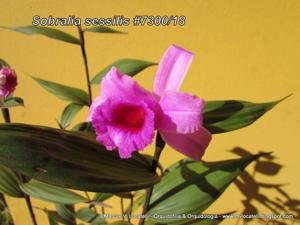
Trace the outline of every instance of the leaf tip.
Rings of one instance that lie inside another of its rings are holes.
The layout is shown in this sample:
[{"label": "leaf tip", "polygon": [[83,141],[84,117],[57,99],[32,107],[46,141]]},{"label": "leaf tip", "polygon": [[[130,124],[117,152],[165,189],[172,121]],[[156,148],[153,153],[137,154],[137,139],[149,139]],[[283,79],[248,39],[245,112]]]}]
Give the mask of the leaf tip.
[{"label": "leaf tip", "polygon": [[287,99],[293,95],[293,93],[291,93],[286,96],[278,100],[277,103],[279,103]]}]

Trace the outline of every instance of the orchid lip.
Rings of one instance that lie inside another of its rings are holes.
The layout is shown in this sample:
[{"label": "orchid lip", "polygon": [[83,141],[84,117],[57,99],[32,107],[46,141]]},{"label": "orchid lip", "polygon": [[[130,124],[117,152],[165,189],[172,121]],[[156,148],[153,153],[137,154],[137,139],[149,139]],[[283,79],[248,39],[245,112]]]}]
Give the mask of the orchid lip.
[{"label": "orchid lip", "polygon": [[112,123],[122,128],[132,131],[137,131],[143,127],[144,126],[145,118],[145,113],[142,107],[134,105],[122,105],[115,108],[112,113]]}]

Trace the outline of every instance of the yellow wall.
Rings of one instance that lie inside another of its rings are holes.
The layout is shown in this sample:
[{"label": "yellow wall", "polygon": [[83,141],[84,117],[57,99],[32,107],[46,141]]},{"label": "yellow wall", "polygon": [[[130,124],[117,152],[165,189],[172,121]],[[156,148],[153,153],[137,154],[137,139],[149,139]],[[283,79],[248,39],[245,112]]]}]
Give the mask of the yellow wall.
[{"label": "yellow wall", "polygon": [[[185,15],[188,21],[184,27],[123,27],[118,29],[128,32],[128,35],[105,35],[88,33],[86,38],[90,69],[92,75],[113,61],[120,58],[138,58],[158,62],[166,48],[174,43],[191,50],[196,56],[181,90],[196,94],[208,100],[219,99],[240,99],[260,102],[278,99],[291,93],[295,94],[250,127],[230,133],[215,136],[204,157],[205,160],[218,160],[235,157],[229,150],[236,146],[240,146],[254,153],[261,150],[273,151],[277,162],[285,166],[277,176],[256,175],[257,180],[272,183],[286,183],[284,189],[292,198],[300,199],[299,187],[299,149],[300,141],[299,137],[300,127],[299,113],[300,107],[300,81],[299,77],[300,67],[300,0],[210,0],[202,1],[198,0],[130,1],[115,0],[89,1],[81,1],[1,0],[0,25],[14,26],[31,24],[32,15],[65,17],[72,14],[82,17],[110,17],[114,15],[121,15],[132,17],[137,14],[154,15]],[[48,39],[41,36],[27,36],[0,29],[0,57],[8,61],[17,72],[19,77],[19,85],[15,95],[25,98],[26,107],[12,109],[12,121],[56,126],[55,119],[60,117],[61,112],[66,103],[49,94],[36,84],[28,75],[32,75],[70,85],[85,88],[84,70],[79,46]],[[241,202],[244,198],[233,184],[225,193],[208,211],[215,213],[220,213],[243,209]],[[8,199],[17,225],[31,224],[23,200]],[[151,90],[153,78],[156,68],[154,67],[143,72],[135,78],[145,87]],[[162,163],[167,165],[181,158],[179,153],[167,148],[162,156]],[[41,225],[47,224],[46,218],[41,211],[35,210]],[[59,27],[65,31],[77,36],[76,27]],[[268,209],[256,202],[255,205],[261,213],[269,213]],[[84,111],[76,118],[77,122],[85,120],[88,111]],[[41,207],[50,205],[33,199],[34,205]],[[265,190],[266,195],[273,199],[279,194]],[[115,199],[109,202],[115,206],[114,213],[119,210]],[[98,87],[94,87],[94,96],[98,91]],[[144,151],[151,153],[151,147]],[[233,221],[226,221],[227,225]]]}]

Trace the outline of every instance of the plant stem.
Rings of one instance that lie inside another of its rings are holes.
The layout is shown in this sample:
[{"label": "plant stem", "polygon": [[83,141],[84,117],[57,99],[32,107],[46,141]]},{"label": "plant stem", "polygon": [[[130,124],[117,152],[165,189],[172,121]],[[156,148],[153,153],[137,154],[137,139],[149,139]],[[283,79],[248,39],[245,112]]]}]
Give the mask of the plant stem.
[{"label": "plant stem", "polygon": [[86,78],[88,91],[89,99],[89,104],[93,103],[92,102],[92,92],[91,88],[90,79],[89,71],[87,57],[85,48],[85,44],[84,33],[80,25],[77,26],[80,40],[80,43],[82,55],[85,68]]},{"label": "plant stem", "polygon": [[[72,215],[75,215],[75,205],[68,205],[70,206],[66,206],[70,211],[72,214]],[[72,220],[71,225],[77,225],[76,219],[75,216],[74,216],[70,219]]]},{"label": "plant stem", "polygon": [[[24,196],[27,206],[27,207],[29,211],[32,222],[35,225],[37,225],[36,217],[35,216],[32,205],[30,197],[26,194],[24,192]],[[3,117],[6,123],[10,123],[11,121],[9,109],[5,108],[3,108],[2,111]],[[21,174],[17,174],[20,176],[23,183],[27,182],[27,177]]]},{"label": "plant stem", "polygon": [[12,122],[11,121],[10,118],[10,114],[8,109],[7,108],[3,108],[2,110],[2,114],[5,122],[8,123]]},{"label": "plant stem", "polygon": [[[152,171],[155,173],[159,163],[159,159],[162,151],[165,145],[165,143],[162,138],[159,132],[157,132],[156,140],[156,144],[155,151],[152,163]],[[145,200],[142,213],[143,216],[141,217],[139,221],[139,225],[144,225],[145,221],[145,216],[148,210],[152,193],[153,191],[153,186],[150,187],[146,189],[146,193]]]},{"label": "plant stem", "polygon": [[123,197],[121,197],[120,202],[121,207],[122,221],[126,220],[124,218],[124,206]]},{"label": "plant stem", "polygon": [[130,201],[130,208],[128,212],[128,222],[131,223],[131,219],[133,204],[133,202],[134,198],[133,200],[134,196],[132,195],[131,194]]},{"label": "plant stem", "polygon": [[3,203],[6,208],[8,206],[5,198],[3,194],[1,192],[0,195],[0,199]]}]

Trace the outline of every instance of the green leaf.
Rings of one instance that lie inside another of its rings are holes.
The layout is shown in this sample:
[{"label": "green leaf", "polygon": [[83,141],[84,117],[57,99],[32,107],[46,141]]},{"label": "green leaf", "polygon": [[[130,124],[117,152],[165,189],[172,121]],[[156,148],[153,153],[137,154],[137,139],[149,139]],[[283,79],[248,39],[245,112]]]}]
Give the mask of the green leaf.
[{"label": "green leaf", "polygon": [[29,25],[30,26],[11,27],[0,26],[0,28],[6,29],[17,32],[22,33],[27,35],[31,35],[38,34],[46,36],[50,38],[62,41],[73,44],[80,44],[80,40],[77,38],[69,34],[59,30],[53,28],[37,26],[33,26]]},{"label": "green leaf", "polygon": [[20,197],[24,197],[22,190],[18,187],[21,182],[20,178],[11,170],[8,168],[4,166],[0,165],[0,192],[13,197],[17,197],[20,198]]},{"label": "green leaf", "polygon": [[49,217],[50,217],[52,222],[61,223],[67,225],[76,225],[76,223],[75,222],[71,222],[67,220],[60,215],[55,211],[49,210],[44,210],[44,212],[48,215],[48,219],[50,222]]},{"label": "green leaf", "polygon": [[107,33],[122,34],[126,34],[125,32],[119,31],[115,29],[109,28],[111,27],[99,26],[94,26],[92,27],[91,27],[83,29],[84,32],[88,32],[103,33]]},{"label": "green leaf", "polygon": [[82,122],[74,126],[71,130],[74,131],[80,131],[82,132],[93,133],[93,129],[91,123],[86,122]]},{"label": "green leaf", "polygon": [[5,67],[9,67],[9,64],[4,60],[0,58],[0,70],[1,68],[7,66]]},{"label": "green leaf", "polygon": [[96,225],[107,224],[105,220],[105,219],[100,216],[95,212],[92,209],[88,208],[80,208],[76,213],[76,217],[81,220],[85,222],[90,223],[93,225]]},{"label": "green leaf", "polygon": [[[186,214],[199,214],[209,207],[226,189],[248,164],[257,159],[261,156],[267,154],[264,153],[237,159],[213,162],[198,162],[190,160],[183,160],[178,163],[162,178],[161,182],[154,186],[154,188],[150,203],[150,207],[148,213],[149,215],[160,214],[160,215],[175,214],[179,215]],[[149,220],[155,222],[169,223],[180,222],[187,222],[190,220],[186,218],[158,218],[150,217]]]},{"label": "green leaf", "polygon": [[30,182],[22,184],[20,184],[20,187],[24,192],[32,197],[40,199],[46,201],[62,204],[74,204],[78,203],[87,202],[88,200],[80,195],[66,189],[52,185],[47,184],[36,180],[31,180]]},{"label": "green leaf", "polygon": [[150,66],[157,65],[156,63],[152,62],[144,61],[136,59],[122,59],[118,60],[113,63],[105,68],[95,75],[96,76],[92,79],[91,84],[99,84],[103,78],[111,68],[113,66],[117,67],[122,73],[131,76],[133,76]]},{"label": "green leaf", "polygon": [[114,195],[110,193],[95,193],[94,198],[93,196],[93,201],[98,201],[102,202],[112,197]]},{"label": "green leaf", "polygon": [[7,99],[6,97],[2,105],[1,104],[1,108],[7,108],[19,106],[24,106],[24,102],[22,98],[16,97],[8,97]]},{"label": "green leaf", "polygon": [[37,83],[49,92],[61,99],[64,100],[79,104],[80,105],[89,105],[89,99],[88,94],[84,91],[80,89],[63,85],[61,84],[49,81],[34,77],[32,77]]},{"label": "green leaf", "polygon": [[83,107],[82,105],[79,105],[75,103],[70,103],[72,104],[67,105],[63,112],[61,116],[60,124],[62,127],[64,129],[68,127],[74,118]]},{"label": "green leaf", "polygon": [[98,215],[98,214],[91,209],[89,208],[80,208],[75,214],[77,218],[85,222],[91,223]]},{"label": "green leaf", "polygon": [[264,103],[253,103],[245,101],[232,100],[216,101],[208,101],[205,107],[203,117],[203,125],[213,134],[228,132],[248,126],[254,122],[268,111],[272,109],[277,104],[285,99],[290,96],[284,98],[277,101],[270,102]]},{"label": "green leaf", "polygon": [[74,206],[72,205],[56,204],[55,203],[55,207],[58,214],[65,222],[64,224],[75,224],[75,217]]},{"label": "green leaf", "polygon": [[137,153],[133,155],[130,159],[121,159],[116,151],[108,151],[94,139],[92,139],[87,135],[81,135],[81,134],[63,130],[40,126],[9,123],[11,124],[0,124],[0,163],[27,176],[43,182],[62,187],[86,191],[99,192],[109,192],[111,193],[131,191],[146,188],[160,181],[160,178],[152,170],[146,159],[141,155]]},{"label": "green leaf", "polygon": [[59,224],[56,217],[54,212],[52,212],[46,211],[48,217],[49,225],[59,225]]}]

